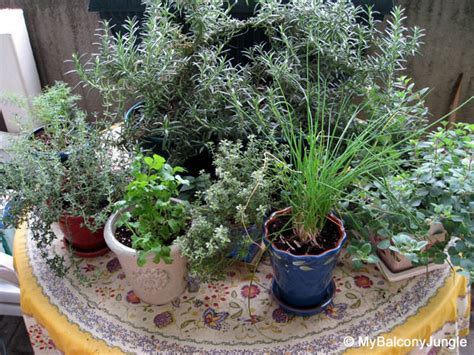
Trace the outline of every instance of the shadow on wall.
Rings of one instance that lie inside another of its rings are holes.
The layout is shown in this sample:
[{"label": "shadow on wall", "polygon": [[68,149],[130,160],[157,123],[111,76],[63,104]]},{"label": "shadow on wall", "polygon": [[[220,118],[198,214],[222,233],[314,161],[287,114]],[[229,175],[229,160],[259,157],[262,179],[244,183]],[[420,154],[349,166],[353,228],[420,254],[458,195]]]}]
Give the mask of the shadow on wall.
[{"label": "shadow on wall", "polygon": [[[462,73],[462,80],[459,86],[459,104],[474,95],[474,20],[474,1],[468,0],[447,1],[443,0],[420,0],[416,1],[404,0],[395,0],[396,4],[405,8],[409,26],[416,25],[426,30],[426,36],[423,40],[424,44],[421,49],[422,55],[410,59],[408,65],[408,72],[413,78],[418,88],[428,87],[432,89],[427,101],[431,113],[437,118],[442,116],[449,112],[449,108],[455,96],[457,80]],[[456,113],[458,121],[474,122],[474,102],[470,102]]]}]

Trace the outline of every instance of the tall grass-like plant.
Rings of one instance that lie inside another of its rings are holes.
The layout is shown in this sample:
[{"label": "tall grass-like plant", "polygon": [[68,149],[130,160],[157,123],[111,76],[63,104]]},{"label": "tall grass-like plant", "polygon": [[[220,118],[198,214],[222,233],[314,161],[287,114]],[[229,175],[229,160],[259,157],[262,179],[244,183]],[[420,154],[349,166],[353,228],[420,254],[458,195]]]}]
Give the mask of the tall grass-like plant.
[{"label": "tall grass-like plant", "polygon": [[[361,121],[359,117],[365,107],[352,105],[347,99],[338,106],[332,104],[328,95],[326,83],[322,82],[316,87],[307,86],[303,99],[307,107],[305,120],[297,116],[295,108],[287,101],[283,91],[276,91],[268,99],[269,105],[281,128],[284,141],[289,147],[290,156],[289,164],[281,159],[281,169],[278,173],[282,194],[281,199],[291,208],[292,225],[298,244],[320,246],[318,240],[320,233],[327,221],[327,217],[337,209],[339,203],[346,198],[349,188],[360,179],[379,175],[396,168],[400,162],[400,156],[403,152],[402,146],[404,139],[396,142],[382,138],[393,133],[391,126],[396,123],[394,115],[386,114]],[[410,133],[406,132],[406,138],[416,136],[421,131],[413,131]],[[264,116],[258,110],[255,115],[262,121]],[[357,123],[359,128],[355,131],[351,128]]]}]

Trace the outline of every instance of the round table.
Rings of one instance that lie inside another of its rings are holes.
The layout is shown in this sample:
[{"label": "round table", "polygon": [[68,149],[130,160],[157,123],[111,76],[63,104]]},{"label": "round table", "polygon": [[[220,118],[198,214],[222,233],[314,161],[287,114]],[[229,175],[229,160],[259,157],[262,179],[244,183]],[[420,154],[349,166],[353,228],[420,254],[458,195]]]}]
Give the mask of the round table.
[{"label": "round table", "polygon": [[[408,339],[449,338],[466,335],[469,327],[470,295],[466,279],[446,268],[396,283],[390,283],[384,279],[376,267],[370,266],[356,271],[341,261],[334,274],[337,289],[333,307],[318,315],[304,318],[288,315],[276,305],[268,291],[273,276],[268,261],[263,261],[254,275],[246,266],[237,266],[228,270],[226,279],[219,282],[201,284],[191,279],[185,294],[168,305],[154,306],[143,303],[131,289],[116,257],[110,252],[104,256],[90,259],[72,258],[59,237],[53,247],[76,265],[63,279],[54,276],[42,260],[25,227],[17,231],[14,250],[16,267],[20,282],[22,311],[33,318],[26,317],[32,343],[41,338],[40,345],[47,349],[57,348],[66,353],[83,354],[128,353],[151,354],[161,351],[180,352],[284,352],[339,353],[344,351],[367,354],[370,350],[366,344],[360,343],[360,339]],[[393,346],[375,347],[371,351],[375,353],[405,353],[412,349],[394,341]]]}]

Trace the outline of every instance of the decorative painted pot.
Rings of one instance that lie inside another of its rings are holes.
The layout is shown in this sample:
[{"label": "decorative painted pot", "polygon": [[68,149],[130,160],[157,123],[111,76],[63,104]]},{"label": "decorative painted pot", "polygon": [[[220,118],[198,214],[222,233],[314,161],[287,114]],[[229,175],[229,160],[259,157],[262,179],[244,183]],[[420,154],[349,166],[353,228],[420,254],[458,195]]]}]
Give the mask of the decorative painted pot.
[{"label": "decorative painted pot", "polygon": [[104,233],[106,242],[109,247],[116,255],[125,273],[127,280],[138,297],[143,301],[150,304],[159,305],[168,303],[181,295],[184,291],[187,283],[186,280],[187,273],[186,260],[181,254],[178,246],[174,244],[171,247],[171,252],[172,264],[166,264],[162,260],[157,264],[153,262],[154,254],[149,255],[144,266],[140,267],[137,263],[138,253],[137,251],[120,243],[115,237],[115,223],[124,210],[122,209],[112,215],[109,219],[106,224]]},{"label": "decorative painted pot", "polygon": [[[255,225],[251,225],[246,230],[242,227],[238,227],[231,229],[230,233],[232,240],[236,240],[232,249],[228,256],[228,257],[232,259],[236,259],[241,262],[249,264],[253,264],[262,250],[261,245],[261,235],[262,237],[261,229]],[[248,238],[252,239],[250,243],[244,247],[243,241],[248,239]]]},{"label": "decorative painted pot", "polygon": [[281,216],[291,214],[291,208],[289,208],[274,212],[265,223],[264,230],[264,241],[268,248],[270,255],[273,268],[275,286],[279,296],[283,301],[290,305],[295,307],[306,308],[316,306],[324,302],[327,297],[328,290],[332,284],[332,275],[342,248],[347,239],[344,227],[342,221],[333,215],[328,215],[328,220],[337,226],[339,233],[339,239],[335,248],[328,250],[321,254],[317,255],[294,255],[287,251],[279,249],[269,238],[269,226]]},{"label": "decorative painted pot", "polygon": [[[71,216],[65,215],[60,217],[58,224],[60,229],[64,235],[64,237],[73,249],[75,254],[82,257],[96,257],[105,254],[108,250],[107,246],[104,239],[104,228],[100,228],[93,232],[85,225],[83,217],[77,216]],[[94,222],[91,218],[89,221]]]}]

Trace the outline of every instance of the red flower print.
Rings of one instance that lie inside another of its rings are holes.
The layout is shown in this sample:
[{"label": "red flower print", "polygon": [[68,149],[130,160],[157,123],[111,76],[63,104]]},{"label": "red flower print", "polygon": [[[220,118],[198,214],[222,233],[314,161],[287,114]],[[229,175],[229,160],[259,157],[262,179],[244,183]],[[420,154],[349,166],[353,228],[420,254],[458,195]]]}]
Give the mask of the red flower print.
[{"label": "red flower print", "polygon": [[367,276],[361,275],[359,275],[354,277],[355,282],[356,286],[360,287],[361,288],[369,288],[373,285],[373,281],[369,278]]},{"label": "red flower print", "polygon": [[272,313],[272,317],[275,322],[280,323],[286,323],[291,319],[289,315],[281,308],[276,308]]},{"label": "red flower print", "polygon": [[128,292],[126,298],[127,302],[133,304],[137,304],[141,302],[140,298],[135,294],[133,290]]},{"label": "red flower print", "polygon": [[252,325],[257,323],[263,320],[263,317],[256,315],[252,315],[251,318],[248,319],[244,321],[244,322],[252,324]]},{"label": "red flower print", "polygon": [[86,272],[94,271],[96,268],[96,266],[88,263],[88,264],[85,265],[87,266],[83,266],[82,269]]},{"label": "red flower print", "polygon": [[252,286],[246,285],[248,286],[243,286],[241,290],[241,293],[244,298],[254,298],[259,295],[260,291],[259,287],[255,285],[250,285]]}]

